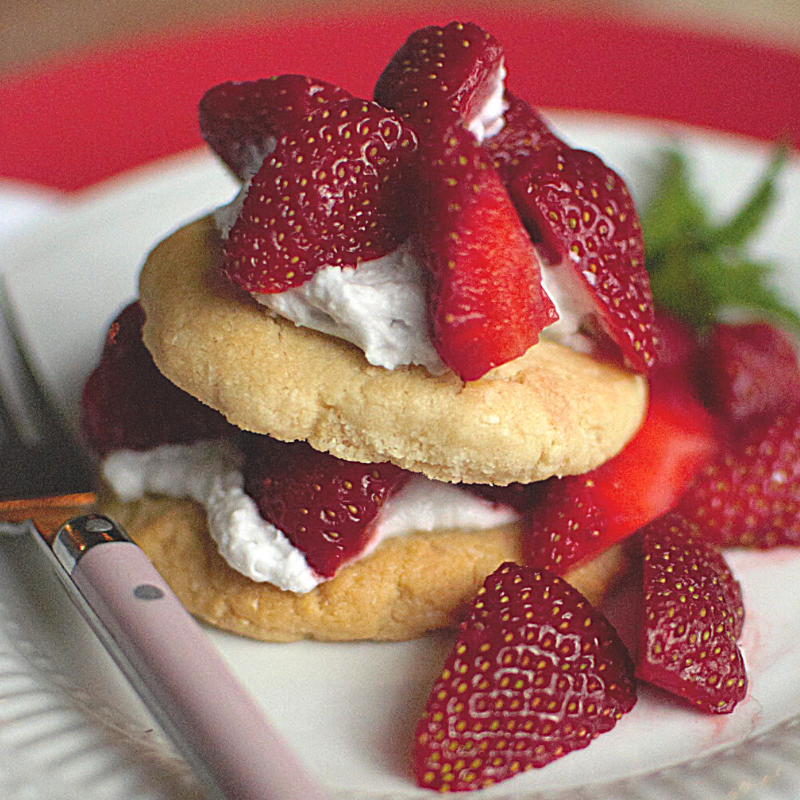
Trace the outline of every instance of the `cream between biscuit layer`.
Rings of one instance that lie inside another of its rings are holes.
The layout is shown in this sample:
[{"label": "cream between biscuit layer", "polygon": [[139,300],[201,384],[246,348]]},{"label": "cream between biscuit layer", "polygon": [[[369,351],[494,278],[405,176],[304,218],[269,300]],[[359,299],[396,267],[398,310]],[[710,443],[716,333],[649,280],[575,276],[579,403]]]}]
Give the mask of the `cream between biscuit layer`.
[{"label": "cream between biscuit layer", "polygon": [[[295,547],[284,533],[260,516],[255,501],[243,491],[242,455],[230,442],[203,442],[185,445],[165,445],[146,451],[119,450],[110,454],[103,463],[103,475],[122,501],[131,502],[148,493],[191,498],[205,507],[209,531],[225,561],[234,569],[254,581],[271,583],[281,589],[296,593],[307,593],[325,580],[309,566],[302,551]],[[382,539],[414,532],[453,529],[480,531],[491,529],[515,520],[517,516],[513,510],[483,500],[452,485],[415,476],[403,490],[389,499],[380,511],[371,540],[356,560],[368,555]]]}]

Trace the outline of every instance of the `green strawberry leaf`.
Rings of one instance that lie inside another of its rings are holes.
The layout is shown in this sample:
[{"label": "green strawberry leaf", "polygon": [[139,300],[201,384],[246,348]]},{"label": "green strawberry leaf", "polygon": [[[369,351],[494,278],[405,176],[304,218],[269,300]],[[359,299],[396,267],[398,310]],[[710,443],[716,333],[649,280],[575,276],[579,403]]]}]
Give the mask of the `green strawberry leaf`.
[{"label": "green strawberry leaf", "polygon": [[658,191],[654,200],[641,216],[646,252],[646,263],[656,304],[683,318],[702,332],[724,311],[742,310],[752,314],[776,318],[800,334],[800,315],[789,306],[770,282],[773,265],[755,261],[749,256],[747,245],[767,218],[775,203],[777,178],[787,159],[787,149],[783,147],[777,149],[756,188],[738,210],[724,223],[713,225],[705,202],[694,190],[686,158],[674,149],[663,155]]},{"label": "green strawberry leaf", "polygon": [[733,217],[714,231],[710,240],[717,246],[736,248],[744,245],[757,231],[768,215],[776,199],[776,180],[788,157],[788,149],[781,145],[775,152],[761,180],[750,197]]}]

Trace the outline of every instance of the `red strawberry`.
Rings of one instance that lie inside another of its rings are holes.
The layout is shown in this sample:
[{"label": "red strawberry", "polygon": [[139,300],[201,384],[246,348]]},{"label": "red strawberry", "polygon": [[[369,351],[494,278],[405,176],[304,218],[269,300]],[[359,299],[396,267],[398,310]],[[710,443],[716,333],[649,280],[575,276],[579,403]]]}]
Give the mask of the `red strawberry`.
[{"label": "red strawberry", "polygon": [[431,26],[415,31],[395,54],[377,81],[374,93],[375,100],[383,106],[397,110],[403,116],[413,120],[422,135],[431,124],[438,130],[448,126],[459,116],[467,126],[475,119],[502,79],[503,57],[502,47],[496,39],[473,23],[452,22],[444,27]]},{"label": "red strawberry", "polygon": [[395,115],[370,102],[354,99],[328,105],[308,117],[303,125],[284,136],[253,179],[239,217],[223,243],[223,272],[248,292],[277,293],[302,284],[324,265],[356,267],[360,261],[377,258],[395,249],[408,235],[407,191],[407,166],[417,141],[410,129]]},{"label": "red strawberry", "polygon": [[417,727],[414,762],[418,785],[443,791],[464,791],[483,788],[587,746],[597,736],[613,728],[619,718],[634,706],[636,699],[631,659],[613,628],[577,591],[555,575],[506,563],[488,577],[463,625],[457,642],[431,692],[424,715]]},{"label": "red strawberry", "polygon": [[666,392],[652,394],[644,424],[630,443],[614,458],[587,474],[546,481],[539,503],[523,521],[523,552],[528,563],[562,574],[576,564],[589,559],[665,512],[676,503],[699,470],[712,458],[717,446],[713,421],[698,402],[689,396],[674,397]]},{"label": "red strawberry", "polygon": [[667,514],[647,526],[642,532],[644,564],[644,611],[637,676],[686,700],[708,713],[730,713],[748,690],[743,658],[736,642],[741,631],[744,615],[740,588],[721,555],[705,541],[699,528],[678,514]]},{"label": "red strawberry", "polygon": [[81,406],[81,430],[86,442],[100,457],[120,448],[143,450],[163,444],[192,442],[201,439],[213,439],[238,435],[238,429],[228,423],[223,416],[172,384],[157,368],[142,341],[142,328],[145,317],[141,304],[135,302],[126,307],[111,325],[99,363],[84,385]]},{"label": "red strawberry", "polygon": [[272,151],[280,138],[301,124],[310,113],[324,105],[351,97],[349,92],[331,84],[300,75],[282,75],[250,82],[227,82],[214,87],[205,93],[199,104],[199,122],[201,135],[220,158],[240,179],[245,180],[253,175]]},{"label": "red strawberry", "polygon": [[538,258],[502,183],[489,162],[487,154],[459,122],[438,140],[431,140],[420,152],[418,235],[425,262],[433,278],[429,290],[429,316],[433,342],[443,362],[465,380],[476,380],[493,367],[518,357],[538,341],[539,331],[558,318],[553,305],[542,289]]},{"label": "red strawberry", "polygon": [[506,90],[505,99],[508,107],[504,114],[504,125],[500,132],[485,141],[484,146],[488,149],[494,166],[504,183],[508,183],[515,175],[524,170],[526,162],[542,149],[548,147],[560,148],[566,145],[554,134],[540,115],[525,102]]},{"label": "red strawberry", "polygon": [[787,412],[800,404],[800,372],[795,343],[787,332],[770,324],[762,323],[734,325],[717,323],[710,331],[703,350],[704,395],[708,405],[730,425],[736,427],[752,423],[755,418],[773,416],[780,412]]},{"label": "red strawberry", "polygon": [[700,344],[696,334],[691,326],[660,308],[656,306],[654,318],[654,336],[656,356],[656,364],[649,374],[649,380],[664,383],[672,392],[680,385],[691,395],[696,396],[700,393],[696,385],[699,373],[700,351]]},{"label": "red strawberry", "polygon": [[722,449],[715,459],[700,471],[677,505],[675,509],[700,526],[706,539],[722,547],[740,546],[766,548],[782,545],[800,545],[800,413],[796,410],[754,427],[739,441]]},{"label": "red strawberry", "polygon": [[262,516],[286,535],[295,546],[302,550],[309,565],[322,577],[331,578],[342,565],[360,555],[370,544],[374,528],[373,523],[381,507],[391,494],[402,486],[410,474],[392,464],[367,464],[344,461],[329,454],[316,451],[304,442],[285,443],[262,436],[256,437],[248,454],[245,469],[246,490],[255,500]]},{"label": "red strawberry", "polygon": [[515,204],[545,263],[552,265],[551,277],[569,284],[572,292],[583,293],[587,306],[594,309],[594,320],[588,322],[590,328],[596,328],[616,344],[626,365],[637,372],[646,372],[655,362],[652,298],[645,266],[641,227],[632,199],[622,179],[593,154],[565,147],[542,147],[525,161],[524,167],[509,180],[508,187]]}]

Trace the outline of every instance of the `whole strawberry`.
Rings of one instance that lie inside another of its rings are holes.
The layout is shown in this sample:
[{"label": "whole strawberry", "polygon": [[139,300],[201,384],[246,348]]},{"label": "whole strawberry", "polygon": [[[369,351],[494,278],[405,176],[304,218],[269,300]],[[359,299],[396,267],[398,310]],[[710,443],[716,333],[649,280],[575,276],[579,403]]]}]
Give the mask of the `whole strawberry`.
[{"label": "whole strawberry", "polygon": [[465,791],[483,788],[587,746],[597,736],[613,728],[622,715],[632,708],[636,700],[632,661],[612,626],[568,583],[549,573],[505,563],[486,580],[461,628],[460,635],[429,698],[424,716],[417,725],[414,764],[418,785],[442,791]]},{"label": "whole strawberry", "polygon": [[746,694],[747,680],[742,655],[736,643],[741,631],[744,615],[740,588],[720,554],[704,540],[700,528],[680,515],[670,513],[649,524],[641,532],[643,555],[643,624],[641,629],[637,676],[672,693],[708,713],[730,713]]},{"label": "whole strawberry", "polygon": [[247,491],[255,500],[262,516],[285,534],[295,546],[303,552],[309,565],[322,577],[331,578],[341,566],[364,552],[371,542],[376,517],[384,502],[405,483],[410,474],[392,464],[368,464],[344,461],[329,454],[316,451],[304,442],[284,443],[262,435],[251,439],[244,471]]},{"label": "whole strawberry", "polygon": [[220,414],[180,389],[161,374],[141,339],[145,315],[140,303],[136,302],[126,307],[110,326],[100,361],[84,385],[81,402],[81,429],[84,439],[94,452],[101,456],[121,448],[143,450],[164,444],[192,442],[201,439],[232,438],[241,433]]},{"label": "whole strawberry", "polygon": [[699,472],[676,506],[676,510],[702,527],[704,539],[723,547],[740,546],[766,548],[782,545],[800,545],[800,411],[796,411],[756,425],[739,440],[723,448],[715,458]]},{"label": "whole strawberry", "polygon": [[800,405],[800,370],[795,342],[787,331],[765,322],[738,325],[718,323],[711,328],[704,344],[702,369],[705,399],[711,409],[733,428],[742,429],[757,420],[787,412]]},{"label": "whole strawberry", "polygon": [[301,123],[310,113],[324,105],[351,97],[349,92],[326,82],[300,75],[282,75],[255,81],[222,83],[207,91],[201,99],[198,109],[200,132],[206,142],[238,178],[245,180],[257,172],[267,155],[273,151],[279,139]]},{"label": "whole strawberry", "polygon": [[248,292],[277,293],[301,285],[324,266],[355,267],[362,261],[374,259],[393,251],[409,234],[408,192],[409,166],[416,146],[416,135],[395,115],[368,101],[353,99],[323,105],[284,136],[253,178],[244,198],[240,215],[223,241],[223,273]]}]

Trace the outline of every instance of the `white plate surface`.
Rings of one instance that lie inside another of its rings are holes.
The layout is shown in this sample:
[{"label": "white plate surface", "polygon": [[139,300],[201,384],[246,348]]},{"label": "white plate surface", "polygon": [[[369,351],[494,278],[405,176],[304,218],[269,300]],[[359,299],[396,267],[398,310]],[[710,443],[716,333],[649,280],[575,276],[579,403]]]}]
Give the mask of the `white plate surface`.
[{"label": "white plate surface", "polygon": [[[707,717],[682,708],[643,688],[635,710],[589,748],[482,793],[485,798],[688,798],[787,799],[800,796],[800,637],[800,552],[778,550],[767,553],[732,553],[729,559],[744,587],[747,610],[743,646],[751,680],[749,696],[730,717]],[[180,800],[198,796],[190,776],[60,593],[60,588],[24,541],[0,544],[0,798]],[[170,230],[229,198],[235,190],[229,176],[205,153],[190,153],[129,174],[76,197],[55,221],[11,240],[0,259],[41,371],[73,421],[81,383],[97,358],[106,326],[119,308],[135,296],[137,271],[147,250]],[[414,724],[452,640],[443,635],[403,644],[262,644],[209,630],[213,641],[309,766],[338,800],[400,800],[433,796],[414,786],[408,763]],[[636,197],[648,198],[655,152],[675,136],[689,153],[699,182],[720,215],[744,197],[765,164],[766,149],[749,141],[629,120],[558,114],[555,122],[572,142],[600,153],[626,176]],[[780,205],[753,250],[776,261],[780,284],[800,309],[800,165],[795,160],[782,176]]]}]

